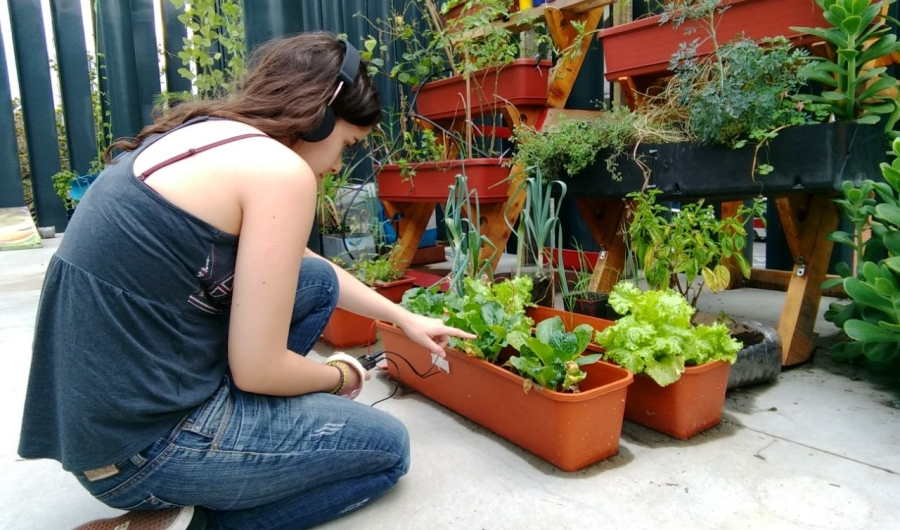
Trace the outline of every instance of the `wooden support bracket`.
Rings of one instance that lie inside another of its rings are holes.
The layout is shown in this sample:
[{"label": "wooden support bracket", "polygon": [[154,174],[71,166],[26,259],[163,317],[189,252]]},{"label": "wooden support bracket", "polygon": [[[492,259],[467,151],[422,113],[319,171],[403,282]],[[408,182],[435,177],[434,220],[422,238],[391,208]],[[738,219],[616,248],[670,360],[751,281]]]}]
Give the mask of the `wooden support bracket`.
[{"label": "wooden support bracket", "polygon": [[391,251],[390,261],[393,267],[401,271],[406,271],[412,261],[423,234],[437,203],[431,202],[399,203],[385,201],[383,204],[388,218],[393,219],[397,213],[401,215],[398,233],[398,242]]},{"label": "wooden support bracket", "polygon": [[776,198],[776,204],[795,262],[778,328],[783,343],[782,364],[786,366],[802,363],[808,360],[814,348],[815,338],[814,328],[822,293],[821,285],[825,278],[833,246],[824,236],[836,229],[839,221],[839,208],[826,194],[815,194],[807,197],[809,208],[805,216],[801,216],[798,207],[807,201],[791,198]]},{"label": "wooden support bracket", "polygon": [[551,7],[545,11],[547,26],[557,48],[566,52],[555,68],[551,72],[551,82],[549,88],[547,106],[553,108],[564,108],[577,78],[592,40],[588,37],[582,38],[579,49],[571,49],[577,44],[578,34],[572,24],[573,20],[584,24],[585,33],[593,32],[598,28],[605,7],[598,7],[582,13],[575,13]]},{"label": "wooden support bracket", "polygon": [[593,292],[610,292],[615,285],[620,279],[625,266],[626,253],[625,242],[621,230],[627,219],[628,211],[625,200],[617,199],[575,199],[583,217],[595,241],[605,250],[601,251],[594,269],[588,289]]}]

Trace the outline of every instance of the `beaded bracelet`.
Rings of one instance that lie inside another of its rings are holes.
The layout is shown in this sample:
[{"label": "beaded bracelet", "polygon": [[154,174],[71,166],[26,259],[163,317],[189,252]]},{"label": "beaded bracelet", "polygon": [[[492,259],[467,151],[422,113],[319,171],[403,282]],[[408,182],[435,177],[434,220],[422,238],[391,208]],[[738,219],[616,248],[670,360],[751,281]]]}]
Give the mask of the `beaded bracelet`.
[{"label": "beaded bracelet", "polygon": [[332,361],[325,364],[329,366],[332,366],[338,369],[340,373],[340,379],[338,385],[329,393],[337,395],[342,391],[345,385],[346,381],[348,377],[348,368],[346,364],[340,361]]}]

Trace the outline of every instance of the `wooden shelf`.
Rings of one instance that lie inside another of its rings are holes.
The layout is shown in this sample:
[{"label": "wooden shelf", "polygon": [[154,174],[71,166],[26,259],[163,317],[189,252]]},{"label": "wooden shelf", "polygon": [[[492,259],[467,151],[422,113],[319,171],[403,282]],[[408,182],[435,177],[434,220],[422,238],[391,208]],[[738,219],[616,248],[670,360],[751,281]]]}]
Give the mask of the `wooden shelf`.
[{"label": "wooden shelf", "polygon": [[[519,32],[529,29],[535,20],[544,19],[548,10],[553,9],[572,14],[583,14],[602,7],[613,4],[619,0],[558,0],[523,11],[519,11],[511,14],[508,20],[494,22],[493,26],[497,28],[504,28],[514,32]],[[464,36],[465,39],[476,38],[484,34],[484,30],[477,30]]]}]

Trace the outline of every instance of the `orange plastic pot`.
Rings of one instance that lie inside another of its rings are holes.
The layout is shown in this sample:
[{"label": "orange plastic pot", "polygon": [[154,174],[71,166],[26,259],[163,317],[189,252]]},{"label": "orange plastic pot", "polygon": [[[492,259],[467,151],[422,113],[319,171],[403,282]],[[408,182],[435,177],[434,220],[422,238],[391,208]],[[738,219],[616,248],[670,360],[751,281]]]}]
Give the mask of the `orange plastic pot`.
[{"label": "orange plastic pot", "polygon": [[726,389],[731,364],[725,361],[719,361],[698,366],[687,367],[679,380],[665,387],[661,387],[649,377],[643,374],[635,375],[633,384],[628,392],[624,417],[629,420],[680,439],[686,439],[720,423],[724,406]]},{"label": "orange plastic pot", "polygon": [[[687,21],[679,28],[670,23],[660,24],[660,14],[602,30],[599,35],[603,45],[607,80],[614,82],[624,77],[654,76],[661,77],[667,74],[669,62],[681,43],[688,42],[705,35],[695,21]],[[812,0],[727,0],[722,4],[729,8],[716,17],[718,42],[724,43],[741,34],[755,40],[782,35],[792,39],[795,44],[807,45],[817,41],[816,37],[801,35],[789,28],[794,27],[826,27],[830,25],[824,20],[822,9]],[[707,40],[698,48],[698,56],[702,57],[713,51],[713,41]]]},{"label": "orange plastic pot", "polygon": [[[378,321],[382,335],[390,373],[401,382],[446,407],[485,427],[565,471],[574,471],[618,453],[627,387],[633,380],[630,371],[605,363],[597,363],[583,367],[588,377],[580,384],[582,392],[575,394],[559,393],[534,386],[528,393],[523,390],[524,379],[502,368],[451,349],[447,353],[445,369],[434,366],[430,352],[410,340],[399,328]],[[419,377],[410,367],[410,363],[420,374],[437,373],[426,378]]]},{"label": "orange plastic pot", "polygon": [[472,114],[476,116],[493,113],[509,103],[517,107],[545,107],[547,101],[551,62],[544,60],[537,64],[531,59],[519,59],[511,64],[500,67],[489,68],[470,74],[470,96],[466,99],[466,81],[461,75],[426,83],[417,89],[416,100],[416,114],[432,120],[457,118],[461,124],[465,119],[465,106],[468,101]]},{"label": "orange plastic pot", "polygon": [[[336,307],[322,334],[322,340],[335,348],[347,348],[371,345],[377,340],[377,330],[374,324],[374,320]],[[410,277],[405,277],[400,280],[393,282],[377,284],[374,288],[378,293],[395,303],[399,303],[405,291],[413,286],[414,279]]]},{"label": "orange plastic pot", "polygon": [[446,202],[449,186],[455,183],[456,176],[464,172],[470,192],[477,192],[479,203],[495,203],[504,202],[508,195],[508,185],[506,181],[510,173],[510,167],[504,167],[501,159],[489,158],[457,160],[421,163],[412,166],[416,174],[411,177],[402,176],[399,165],[390,164],[383,167],[377,176],[378,198],[384,201],[415,202]]}]

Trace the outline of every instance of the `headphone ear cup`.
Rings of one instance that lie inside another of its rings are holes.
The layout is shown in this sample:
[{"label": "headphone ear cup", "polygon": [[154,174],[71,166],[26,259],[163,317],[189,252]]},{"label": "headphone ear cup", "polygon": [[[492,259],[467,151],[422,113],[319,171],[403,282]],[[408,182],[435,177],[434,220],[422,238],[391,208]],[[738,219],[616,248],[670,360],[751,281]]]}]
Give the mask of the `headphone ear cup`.
[{"label": "headphone ear cup", "polygon": [[299,138],[307,142],[320,142],[330,136],[334,129],[336,121],[336,117],[332,108],[326,106],[321,123],[317,127],[317,128],[307,133],[302,133],[298,135]]}]

